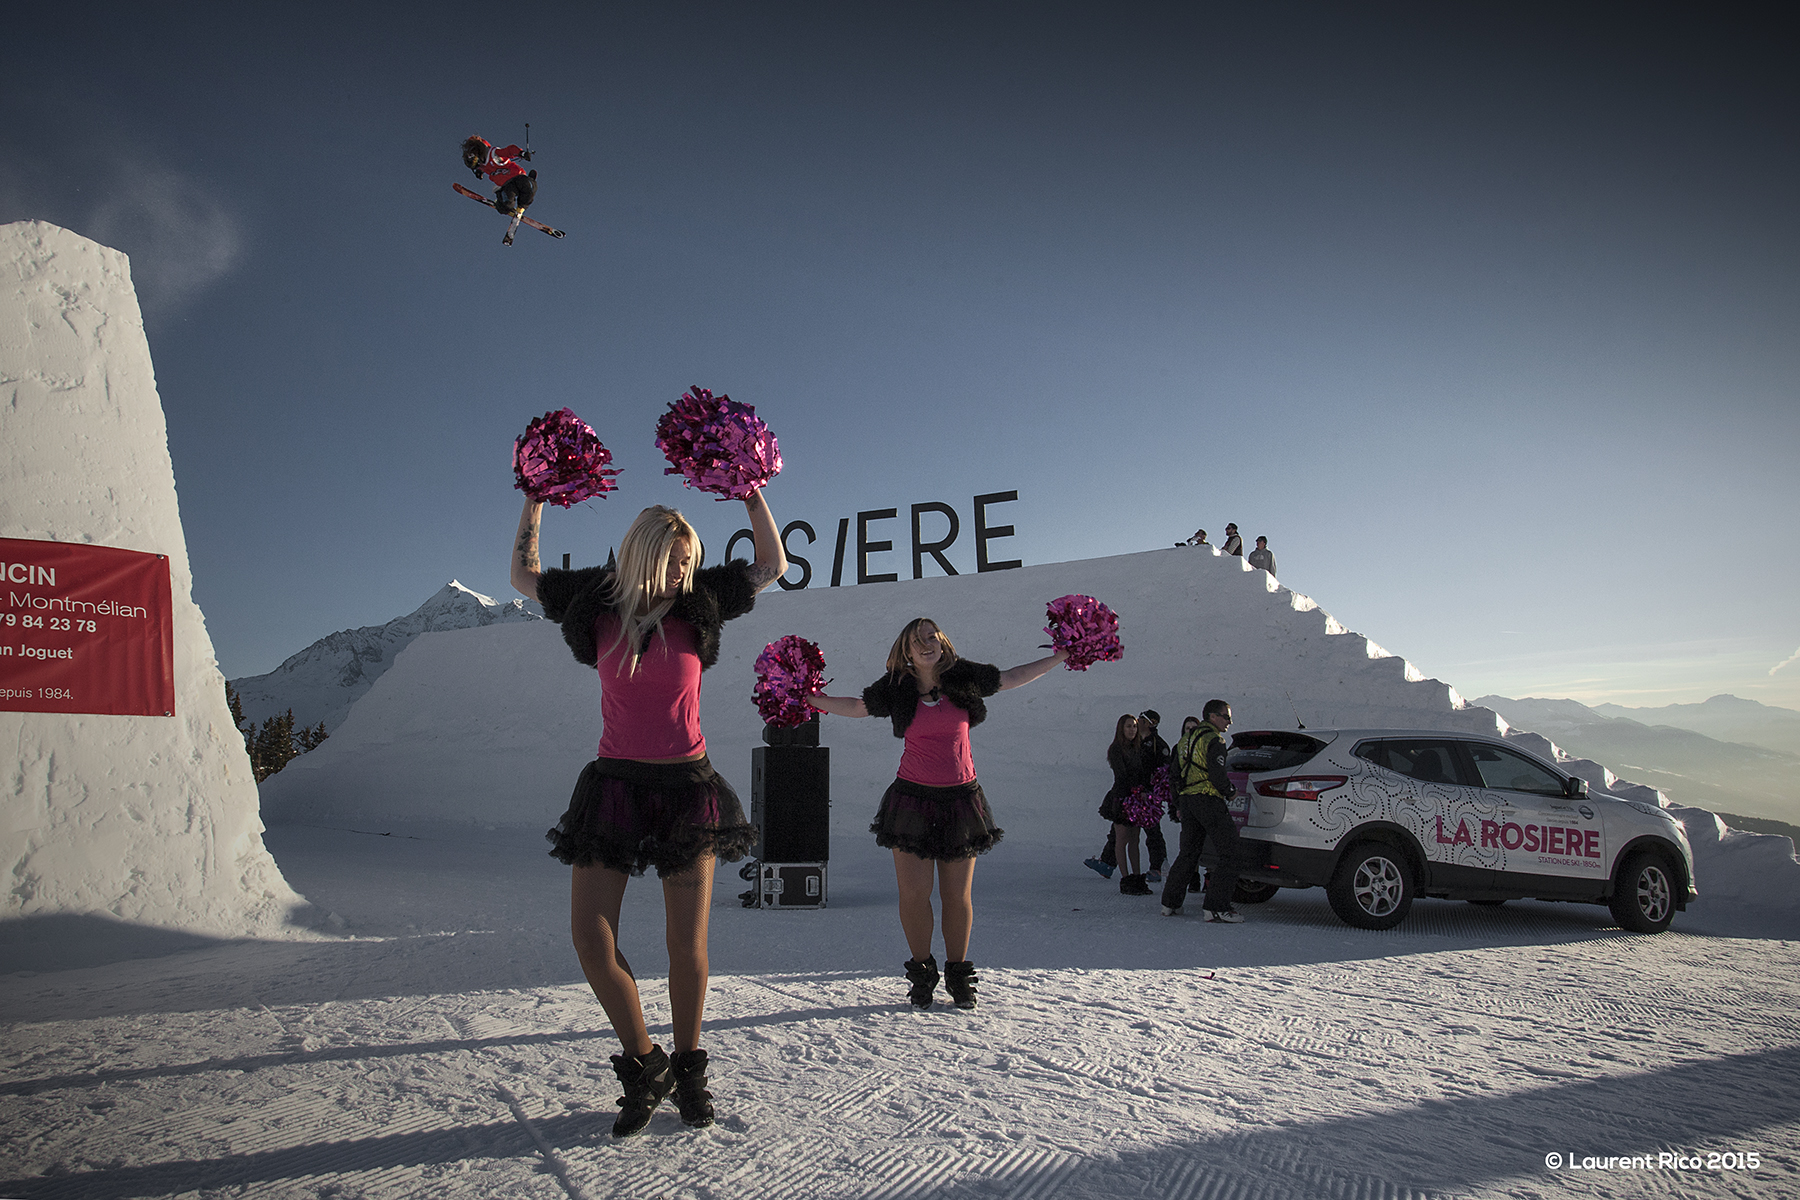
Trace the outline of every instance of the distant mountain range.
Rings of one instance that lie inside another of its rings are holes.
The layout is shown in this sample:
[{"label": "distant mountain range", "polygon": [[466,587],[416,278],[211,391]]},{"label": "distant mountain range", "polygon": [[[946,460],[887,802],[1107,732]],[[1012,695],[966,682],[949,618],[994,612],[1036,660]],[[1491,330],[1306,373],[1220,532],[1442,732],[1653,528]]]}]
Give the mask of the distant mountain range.
[{"label": "distant mountain range", "polygon": [[1614,705],[1589,707],[1569,699],[1511,698],[1489,695],[1473,702],[1499,712],[1511,726],[1545,735],[1570,754],[1602,762],[1623,777],[1658,788],[1675,801],[1730,814],[1800,823],[1800,713],[1728,696],[1717,696],[1703,703],[1634,710]]},{"label": "distant mountain range", "polygon": [[1677,704],[1654,708],[1628,708],[1610,704],[1595,705],[1592,711],[1607,717],[1630,719],[1648,725],[1666,725],[1689,730],[1723,741],[1748,744],[1800,756],[1800,712],[1722,694],[1698,704]]},{"label": "distant mountain range", "polygon": [[357,699],[391,666],[396,655],[422,633],[544,619],[538,604],[517,599],[501,604],[452,580],[412,612],[381,625],[332,633],[288,658],[270,673],[229,681],[240,697],[246,719],[259,725],[268,717],[292,709],[297,727],[310,727],[323,722],[328,732],[336,729]]}]

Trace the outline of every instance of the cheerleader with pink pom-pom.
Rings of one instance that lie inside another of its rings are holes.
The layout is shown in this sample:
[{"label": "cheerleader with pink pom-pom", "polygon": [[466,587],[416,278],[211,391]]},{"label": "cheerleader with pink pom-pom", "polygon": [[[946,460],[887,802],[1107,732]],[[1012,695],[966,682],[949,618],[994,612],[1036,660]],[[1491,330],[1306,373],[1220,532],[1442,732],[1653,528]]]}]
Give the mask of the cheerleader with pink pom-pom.
[{"label": "cheerleader with pink pom-pom", "polygon": [[[539,531],[544,502],[569,504],[611,491],[609,455],[572,412],[534,420],[514,454],[519,487],[527,493],[513,554],[510,579],[520,592],[540,602],[578,660],[598,671],[603,727],[596,758],[582,770],[565,814],[548,835],[554,856],[572,866],[571,928],[583,972],[623,1045],[611,1061],[624,1092],[612,1134],[619,1138],[643,1131],[659,1103],[674,1090],[684,1124],[701,1127],[714,1123],[707,1054],[699,1046],[708,976],[708,916],[715,862],[742,858],[756,836],[735,791],[712,769],[699,723],[700,676],[717,661],[723,625],[751,610],[756,595],[788,567],[776,525],[760,489],[773,470],[739,472],[731,481],[748,514],[757,557],[707,567],[700,538],[679,511],[658,505],[642,510],[620,541],[616,566],[544,570],[539,563]],[[622,900],[629,879],[653,866],[661,880],[665,907],[673,1055],[650,1041],[635,975],[618,947]]]},{"label": "cheerleader with pink pom-pom", "polygon": [[1156,764],[1149,761],[1138,717],[1128,713],[1117,718],[1115,736],[1107,750],[1107,762],[1114,775],[1113,785],[1104,796],[1099,809],[1100,815],[1111,823],[1117,863],[1123,874],[1119,884],[1121,895],[1152,895],[1144,872],[1140,871],[1140,836],[1142,828],[1137,819],[1142,814],[1127,807],[1134,796],[1140,796],[1148,784]]},{"label": "cheerleader with pink pom-pom", "polygon": [[942,978],[957,1008],[976,1007],[977,977],[968,953],[973,923],[972,885],[975,860],[1003,838],[977,779],[968,734],[986,718],[985,698],[1034,681],[1070,656],[1066,649],[1008,670],[959,658],[952,643],[932,619],[920,617],[906,624],[892,645],[883,675],[856,697],[806,696],[811,707],[846,717],[890,717],[895,736],[906,740],[897,776],[883,796],[872,830],[879,845],[893,852],[898,887],[900,918],[911,957],[904,965],[913,1006],[929,1009],[940,976],[933,951],[934,919],[931,896],[935,881],[942,910],[942,932],[946,957]]}]

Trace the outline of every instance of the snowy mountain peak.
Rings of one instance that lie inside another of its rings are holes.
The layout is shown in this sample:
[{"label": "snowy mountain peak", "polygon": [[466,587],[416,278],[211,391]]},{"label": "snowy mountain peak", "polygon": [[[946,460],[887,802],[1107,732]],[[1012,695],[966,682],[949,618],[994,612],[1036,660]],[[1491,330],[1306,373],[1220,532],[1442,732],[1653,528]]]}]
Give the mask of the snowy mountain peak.
[{"label": "snowy mountain peak", "polygon": [[411,613],[380,628],[390,629],[400,626],[417,626],[420,632],[484,626],[498,622],[541,619],[541,608],[520,599],[502,603],[465,586],[453,578]]},{"label": "snowy mountain peak", "polygon": [[411,612],[380,625],[331,633],[288,658],[269,674],[230,681],[241,698],[246,720],[259,724],[268,717],[292,709],[297,725],[309,726],[323,721],[328,731],[335,729],[353,704],[392,663],[395,656],[421,634],[543,619],[539,605],[519,599],[501,603],[452,579]]}]

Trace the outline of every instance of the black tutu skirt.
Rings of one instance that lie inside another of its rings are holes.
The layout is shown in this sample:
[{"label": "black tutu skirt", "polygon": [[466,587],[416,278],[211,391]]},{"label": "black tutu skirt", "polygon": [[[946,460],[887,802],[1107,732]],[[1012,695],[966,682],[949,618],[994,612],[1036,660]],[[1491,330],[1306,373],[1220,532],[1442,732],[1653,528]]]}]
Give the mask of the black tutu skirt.
[{"label": "black tutu skirt", "polygon": [[1124,795],[1109,790],[1098,810],[1099,814],[1105,819],[1114,823],[1130,823],[1129,818],[1124,814],[1123,805]]},{"label": "black tutu skirt", "polygon": [[755,828],[747,822],[739,797],[704,757],[688,762],[661,764],[603,758],[590,762],[579,775],[567,811],[546,837],[553,844],[550,854],[566,864],[581,866],[599,865],[635,876],[654,866],[659,878],[681,873],[708,852],[728,862],[742,858],[756,842]]},{"label": "black tutu skirt", "polygon": [[1003,839],[1003,830],[997,827],[978,781],[952,787],[932,787],[897,778],[884,794],[871,829],[880,847],[901,850],[921,858],[942,861],[956,861],[985,853]]}]

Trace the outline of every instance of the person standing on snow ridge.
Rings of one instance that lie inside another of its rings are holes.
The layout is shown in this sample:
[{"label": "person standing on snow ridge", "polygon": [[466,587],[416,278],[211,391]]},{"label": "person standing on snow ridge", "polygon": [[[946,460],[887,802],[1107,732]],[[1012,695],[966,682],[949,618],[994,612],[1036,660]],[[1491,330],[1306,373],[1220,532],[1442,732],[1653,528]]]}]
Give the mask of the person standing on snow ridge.
[{"label": "person standing on snow ridge", "polygon": [[1242,557],[1243,553],[1242,541],[1235,523],[1229,523],[1226,527],[1226,539],[1221,548],[1223,553]]},{"label": "person standing on snow ridge", "polygon": [[462,143],[463,160],[477,178],[485,177],[495,188],[495,206],[497,211],[505,215],[522,212],[533,202],[537,188],[537,173],[518,166],[518,160],[530,161],[530,153],[513,144],[496,150],[485,138],[473,134]]},{"label": "person standing on snow ridge", "polygon": [[1272,576],[1276,574],[1276,568],[1275,559],[1272,553],[1267,547],[1267,538],[1259,535],[1256,539],[1256,548],[1248,554],[1247,561],[1253,567],[1267,571]]},{"label": "person standing on snow ridge", "polygon": [[1223,736],[1233,719],[1227,702],[1215,698],[1205,705],[1199,727],[1183,736],[1174,753],[1178,768],[1174,782],[1182,828],[1179,854],[1166,877],[1160,908],[1164,916],[1179,916],[1188,890],[1187,884],[1198,865],[1199,857],[1209,836],[1214,841],[1219,861],[1207,875],[1204,904],[1208,922],[1237,923],[1243,919],[1230,902],[1237,882],[1239,834],[1227,804],[1236,791],[1227,773],[1227,752]]}]

